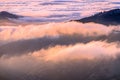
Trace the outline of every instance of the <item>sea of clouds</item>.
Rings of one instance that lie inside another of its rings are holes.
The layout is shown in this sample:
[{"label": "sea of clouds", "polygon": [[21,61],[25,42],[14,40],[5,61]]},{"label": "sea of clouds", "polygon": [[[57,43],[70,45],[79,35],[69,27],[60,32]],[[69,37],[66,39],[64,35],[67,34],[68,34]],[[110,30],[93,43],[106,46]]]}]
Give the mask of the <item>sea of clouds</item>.
[{"label": "sea of clouds", "polygon": [[119,52],[120,54],[120,46],[119,42],[120,40],[119,36],[120,34],[119,29],[120,31],[119,26],[105,26],[100,24],[90,23],[85,24],[81,23],[73,22],[63,22],[59,23],[52,23],[36,25],[34,24],[18,26],[1,26],[0,31],[0,79],[5,80],[111,80],[115,79],[116,80],[120,79],[119,75],[120,75],[119,67],[120,59]]}]

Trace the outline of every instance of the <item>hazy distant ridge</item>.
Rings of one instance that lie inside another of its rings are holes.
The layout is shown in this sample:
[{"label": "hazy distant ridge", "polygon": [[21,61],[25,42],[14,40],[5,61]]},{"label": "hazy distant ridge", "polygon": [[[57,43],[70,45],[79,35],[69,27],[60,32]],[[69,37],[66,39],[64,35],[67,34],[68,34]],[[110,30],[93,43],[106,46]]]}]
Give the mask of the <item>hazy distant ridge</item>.
[{"label": "hazy distant ridge", "polygon": [[2,11],[1,13],[0,11],[0,19],[5,19],[12,18],[16,19],[22,17],[22,16],[10,13],[6,11]]},{"label": "hazy distant ridge", "polygon": [[78,20],[74,20],[76,21],[84,23],[92,22],[106,25],[119,25],[120,23],[120,9],[113,9],[113,10],[102,12],[96,14],[92,16],[83,18]]}]

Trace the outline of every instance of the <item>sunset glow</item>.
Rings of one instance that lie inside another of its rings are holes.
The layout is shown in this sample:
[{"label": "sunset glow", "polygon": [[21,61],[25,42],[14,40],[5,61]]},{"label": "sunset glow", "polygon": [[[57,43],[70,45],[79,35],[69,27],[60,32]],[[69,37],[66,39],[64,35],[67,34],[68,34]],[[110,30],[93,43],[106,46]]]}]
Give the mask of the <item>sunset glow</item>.
[{"label": "sunset glow", "polygon": [[120,0],[45,0],[0,0],[0,80],[120,80],[120,73],[119,69],[120,65],[120,25]]}]

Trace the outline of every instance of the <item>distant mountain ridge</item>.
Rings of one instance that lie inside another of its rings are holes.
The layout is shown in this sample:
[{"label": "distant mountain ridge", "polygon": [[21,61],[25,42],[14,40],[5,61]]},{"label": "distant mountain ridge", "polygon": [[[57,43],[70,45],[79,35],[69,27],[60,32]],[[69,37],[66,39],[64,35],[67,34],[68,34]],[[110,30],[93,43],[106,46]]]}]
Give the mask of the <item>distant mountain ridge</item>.
[{"label": "distant mountain ridge", "polygon": [[1,12],[0,13],[0,20],[3,19],[13,18],[16,19],[21,17],[23,16],[21,16],[7,12],[8,11],[3,11]]},{"label": "distant mountain ridge", "polygon": [[120,9],[113,9],[113,10],[101,12],[89,17],[87,17],[77,20],[73,20],[78,22],[87,23],[92,22],[101,24],[109,26],[110,25],[120,25]]},{"label": "distant mountain ridge", "polygon": [[24,25],[22,23],[15,21],[18,20],[20,19],[18,18],[24,18],[26,16],[23,16],[15,14],[5,11],[1,11],[0,14],[0,25],[6,26],[10,25],[8,26],[12,25],[11,26]]},{"label": "distant mountain ridge", "polygon": [[[73,21],[82,22],[83,23],[87,23],[92,22],[105,25],[109,26],[110,25],[120,25],[120,9],[114,9],[112,10],[106,11],[98,13],[94,15],[80,19],[76,20],[71,20]],[[15,14],[10,13],[6,11],[1,11],[0,14],[0,23],[1,21],[0,25],[1,25],[5,24],[6,26],[6,22],[8,25],[8,23],[12,24],[17,23],[9,19],[17,19],[25,17],[26,16],[23,16]]]}]

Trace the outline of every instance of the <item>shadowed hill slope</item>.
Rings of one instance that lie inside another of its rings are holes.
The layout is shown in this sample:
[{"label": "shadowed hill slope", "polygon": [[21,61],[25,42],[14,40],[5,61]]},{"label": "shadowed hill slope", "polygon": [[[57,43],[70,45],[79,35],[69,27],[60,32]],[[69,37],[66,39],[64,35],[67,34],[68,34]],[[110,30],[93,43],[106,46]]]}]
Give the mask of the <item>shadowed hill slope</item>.
[{"label": "shadowed hill slope", "polygon": [[13,14],[5,11],[1,11],[3,12],[0,12],[0,19],[5,19],[12,18],[16,19],[21,17],[23,17],[15,14]]},{"label": "shadowed hill slope", "polygon": [[20,24],[22,23],[19,23],[13,20],[16,19],[17,21],[17,19],[25,17],[24,16],[13,14],[6,11],[2,11],[1,13],[0,11],[0,25],[4,25],[4,26],[8,25],[6,26],[11,25],[15,25],[13,26]]},{"label": "shadowed hill slope", "polygon": [[92,22],[101,24],[109,26],[110,25],[120,25],[120,9],[113,9],[113,10],[102,12],[96,14],[92,16],[84,18],[77,20],[73,20],[76,21],[84,23]]}]

